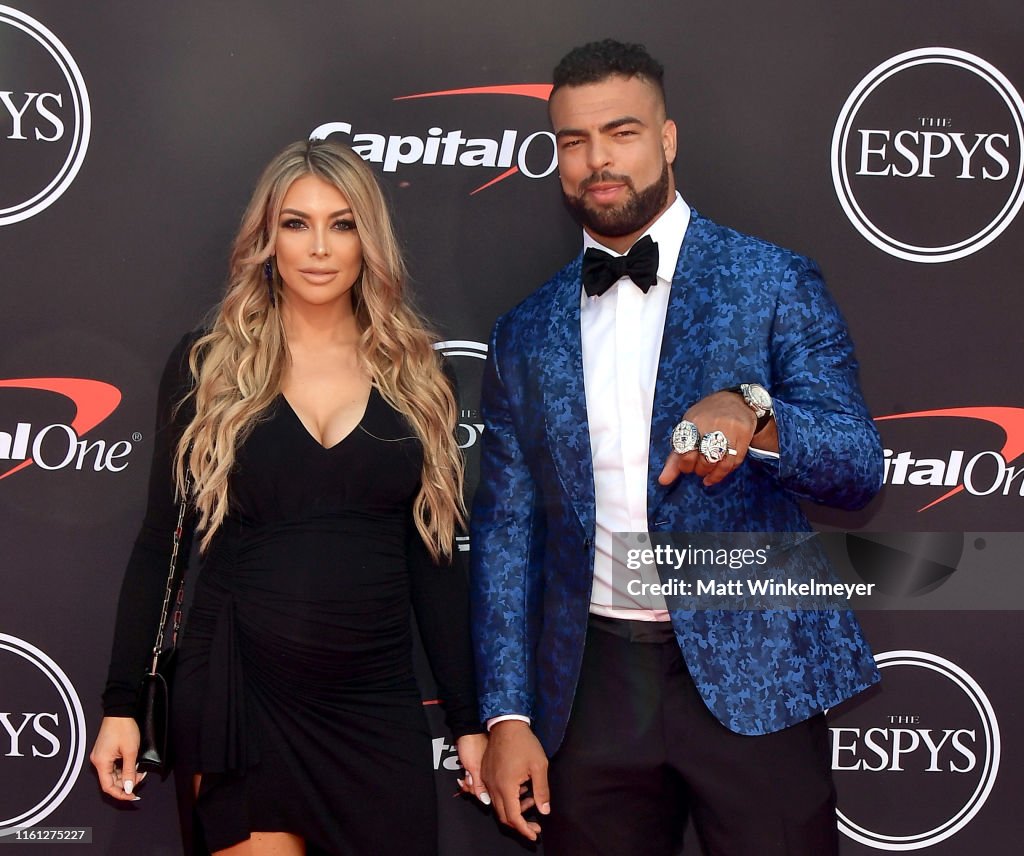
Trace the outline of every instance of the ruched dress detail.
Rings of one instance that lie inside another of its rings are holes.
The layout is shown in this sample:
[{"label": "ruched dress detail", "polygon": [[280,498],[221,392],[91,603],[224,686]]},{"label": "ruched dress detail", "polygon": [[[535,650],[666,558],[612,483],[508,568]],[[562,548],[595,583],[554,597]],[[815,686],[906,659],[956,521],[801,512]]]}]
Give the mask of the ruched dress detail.
[{"label": "ruched dress detail", "polygon": [[[456,736],[479,730],[465,617],[465,579],[461,568],[434,564],[412,522],[412,501],[418,492],[423,451],[409,424],[374,388],[361,421],[349,435],[330,448],[321,447],[280,395],[240,446],[229,486],[231,511],[201,563],[178,655],[171,710],[179,791],[186,798],[186,815],[194,808],[193,853],[230,847],[254,831],[290,831],[306,839],[311,854],[436,854],[436,800],[430,734],[414,672],[411,615],[414,610]],[[127,644],[128,629],[120,626],[125,597],[131,595],[128,577],[123,594],[106,703],[116,708],[119,686],[132,683],[116,673],[118,644]],[[203,776],[198,801],[187,806],[187,789],[194,773]],[[393,810],[401,805],[402,824],[394,823]]]}]

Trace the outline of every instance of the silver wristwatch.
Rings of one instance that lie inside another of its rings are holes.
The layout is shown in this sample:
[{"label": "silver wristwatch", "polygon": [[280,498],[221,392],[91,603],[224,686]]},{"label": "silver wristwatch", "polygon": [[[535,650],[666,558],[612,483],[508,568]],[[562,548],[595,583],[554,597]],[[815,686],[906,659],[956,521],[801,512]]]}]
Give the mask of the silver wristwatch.
[{"label": "silver wristwatch", "polygon": [[773,402],[770,394],[764,386],[756,383],[744,383],[726,390],[741,395],[745,403],[754,413],[757,419],[755,434],[761,431],[774,415]]}]

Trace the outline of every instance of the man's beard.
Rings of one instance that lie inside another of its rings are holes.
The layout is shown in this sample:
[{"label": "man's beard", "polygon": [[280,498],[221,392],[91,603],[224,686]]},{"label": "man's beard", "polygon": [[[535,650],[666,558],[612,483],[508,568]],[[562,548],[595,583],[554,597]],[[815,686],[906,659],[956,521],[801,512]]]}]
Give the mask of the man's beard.
[{"label": "man's beard", "polygon": [[[580,195],[571,195],[563,192],[563,200],[571,216],[581,225],[597,236],[621,237],[643,230],[662,211],[668,200],[669,178],[669,166],[666,159],[661,175],[655,182],[637,193],[630,177],[604,172],[590,176],[581,184]],[[596,210],[586,207],[583,194],[588,186],[602,182],[622,182],[629,188],[629,195],[624,203],[615,208]]]}]

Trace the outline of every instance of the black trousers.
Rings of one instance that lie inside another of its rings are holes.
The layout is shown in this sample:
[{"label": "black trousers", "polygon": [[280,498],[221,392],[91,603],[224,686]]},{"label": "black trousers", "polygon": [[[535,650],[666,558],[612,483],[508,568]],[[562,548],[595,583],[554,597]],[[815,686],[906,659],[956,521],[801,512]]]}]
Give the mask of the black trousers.
[{"label": "black trousers", "polygon": [[823,715],[766,736],[745,736],[732,733],[710,713],[693,684],[669,625],[643,626],[644,622],[622,622],[594,617],[589,628],[581,675],[565,740],[549,764],[552,813],[542,820],[545,856],[674,856],[682,851],[684,831],[691,816],[706,856],[836,856],[839,850],[827,728]]}]

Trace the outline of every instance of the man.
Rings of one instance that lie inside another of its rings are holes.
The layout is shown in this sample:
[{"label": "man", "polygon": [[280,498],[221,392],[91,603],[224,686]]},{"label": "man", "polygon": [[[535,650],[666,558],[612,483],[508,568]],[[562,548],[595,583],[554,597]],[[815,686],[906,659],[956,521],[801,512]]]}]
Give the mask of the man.
[{"label": "man", "polygon": [[[546,854],[675,854],[690,816],[708,856],[827,856],[838,848],[824,709],[860,692],[879,677],[854,618],[848,612],[683,610],[630,601],[613,547],[619,532],[807,532],[798,499],[857,509],[881,486],[882,450],[857,385],[852,344],[813,262],[713,223],[685,205],[675,189],[676,127],[666,117],[661,66],[640,47],[607,40],[571,51],[556,68],[549,106],[566,206],[583,227],[584,253],[495,324],[484,381],[481,479],[472,515],[474,626],[482,711],[492,733],[482,773],[500,819],[533,841],[543,825]],[[541,822],[522,816],[535,805]]]}]

